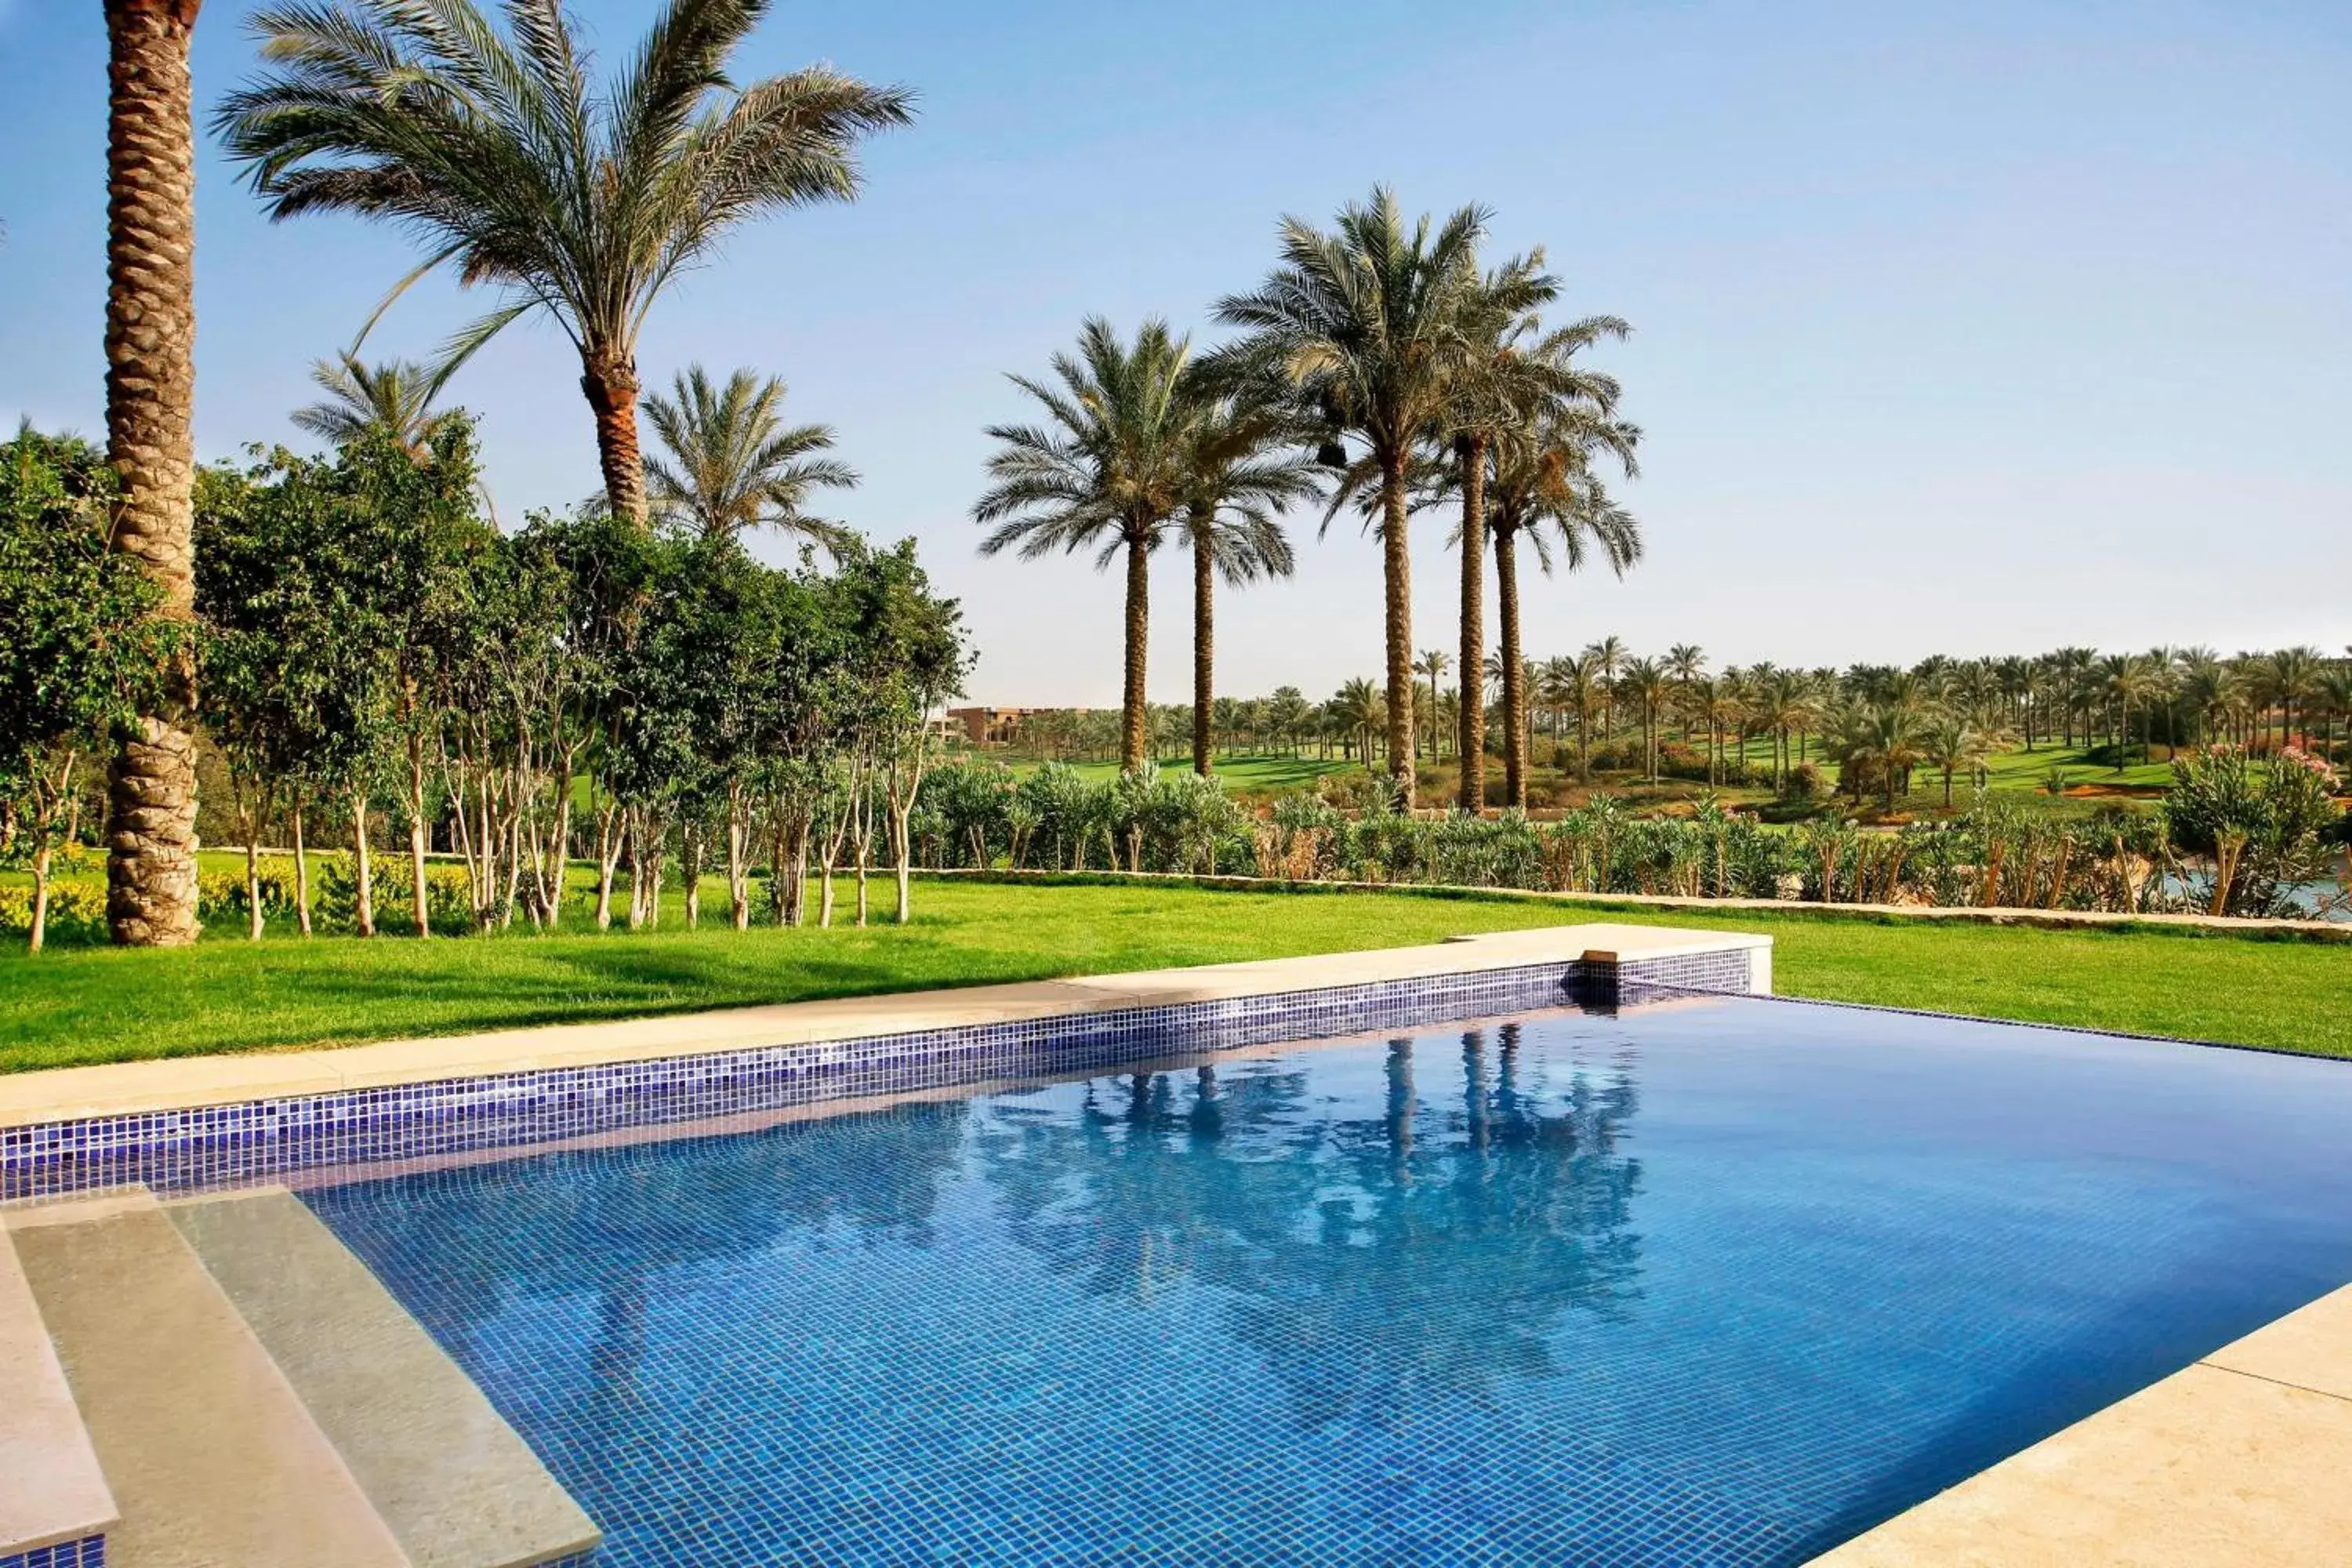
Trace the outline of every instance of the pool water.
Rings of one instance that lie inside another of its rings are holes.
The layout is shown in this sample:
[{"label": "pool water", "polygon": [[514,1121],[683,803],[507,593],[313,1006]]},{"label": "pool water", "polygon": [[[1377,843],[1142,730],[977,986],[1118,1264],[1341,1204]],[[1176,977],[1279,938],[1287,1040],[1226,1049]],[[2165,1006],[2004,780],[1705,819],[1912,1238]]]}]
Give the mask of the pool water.
[{"label": "pool water", "polygon": [[308,1200],[472,1375],[605,1531],[609,1564],[1191,1562],[1796,1563],[2352,1278],[2352,1064],[1761,1001],[1709,999],[1610,1015],[1567,1012],[1382,1040],[1248,1048],[1206,1061],[847,1111],[748,1132],[528,1157],[311,1191]]}]

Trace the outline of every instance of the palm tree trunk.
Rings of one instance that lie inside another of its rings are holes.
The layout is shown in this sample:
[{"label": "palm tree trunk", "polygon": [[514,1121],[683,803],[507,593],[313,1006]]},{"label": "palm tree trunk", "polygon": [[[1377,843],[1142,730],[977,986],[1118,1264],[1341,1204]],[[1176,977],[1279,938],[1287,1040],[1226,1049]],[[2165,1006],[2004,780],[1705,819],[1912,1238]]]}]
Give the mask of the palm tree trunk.
[{"label": "palm tree trunk", "polygon": [[[1409,811],[1414,803],[1416,780],[1411,635],[1411,584],[1406,486],[1402,454],[1389,454],[1382,458],[1383,552],[1386,647],[1387,762],[1399,793],[1399,804]],[[1467,702],[1476,674],[1466,670],[1462,683]],[[1466,752],[1462,760],[1465,770],[1474,765],[1475,759]]]},{"label": "palm tree trunk", "polygon": [[[121,480],[121,504],[113,522],[111,547],[134,558],[163,593],[157,615],[183,624],[193,619],[193,244],[194,146],[188,54],[200,0],[106,0],[110,43],[108,294],[105,341],[109,458]],[[196,699],[193,653],[179,658],[156,699],[127,731],[109,773],[109,921],[114,942],[131,945],[178,945],[194,942],[198,931],[195,749],[191,720]]]},{"label": "palm tree trunk", "polygon": [[1125,673],[1122,721],[1121,767],[1123,772],[1139,772],[1146,759],[1147,724],[1145,689],[1149,602],[1149,557],[1146,541],[1130,534],[1128,543],[1125,610]]},{"label": "palm tree trunk", "polygon": [[1193,536],[1194,616],[1192,759],[1194,771],[1204,777],[1213,772],[1212,714],[1213,700],[1213,555],[1205,519],[1197,520]]},{"label": "palm tree trunk", "polygon": [[[1459,668],[1463,671],[1458,720],[1458,754],[1461,766],[1459,805],[1467,811],[1479,812],[1485,805],[1485,751],[1486,725],[1483,684],[1484,635],[1484,437],[1471,436],[1456,444],[1462,476],[1460,618]],[[1497,537],[1498,562],[1503,544]]]},{"label": "palm tree trunk", "polygon": [[637,431],[637,406],[640,386],[633,357],[628,352],[593,344],[583,352],[583,387],[593,415],[600,465],[610,509],[616,517],[629,517],[643,525],[647,516],[643,461]]},{"label": "palm tree trunk", "polygon": [[1500,657],[1502,661],[1505,740],[1506,805],[1526,807],[1527,696],[1520,659],[1520,637],[1516,576],[1515,529],[1497,527],[1494,536],[1499,616]]}]

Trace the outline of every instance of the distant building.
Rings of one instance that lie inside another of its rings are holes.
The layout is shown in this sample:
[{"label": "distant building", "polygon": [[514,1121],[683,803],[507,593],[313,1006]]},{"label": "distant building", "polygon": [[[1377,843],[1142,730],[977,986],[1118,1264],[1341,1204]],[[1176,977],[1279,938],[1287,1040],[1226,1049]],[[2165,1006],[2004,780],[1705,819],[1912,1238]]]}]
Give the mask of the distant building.
[{"label": "distant building", "polygon": [[1016,740],[1023,718],[1045,710],[1032,708],[972,706],[947,710],[946,719],[950,726],[960,726],[962,739],[974,747],[1005,746]]},{"label": "distant building", "polygon": [[1067,724],[1061,725],[1058,738],[1053,720],[1083,721],[1100,710],[1078,708],[971,706],[949,709],[935,721],[941,732],[976,749],[1019,746],[1034,752],[1039,744],[1050,748],[1058,741],[1066,743],[1069,738]]}]

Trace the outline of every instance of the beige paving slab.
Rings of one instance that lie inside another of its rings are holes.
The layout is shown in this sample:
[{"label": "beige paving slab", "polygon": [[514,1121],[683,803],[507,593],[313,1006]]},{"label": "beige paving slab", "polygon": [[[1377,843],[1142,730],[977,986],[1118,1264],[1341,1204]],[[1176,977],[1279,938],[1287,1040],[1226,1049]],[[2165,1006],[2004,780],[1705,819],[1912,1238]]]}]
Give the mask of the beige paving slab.
[{"label": "beige paving slab", "polygon": [[[2204,1358],[2206,1364],[2352,1400],[2352,1286],[2347,1286]],[[2352,1470],[2348,1469],[2343,1485],[2352,1491]],[[2352,1543],[2347,1543],[2346,1560],[2352,1563]]]},{"label": "beige paving slab", "polygon": [[115,1523],[118,1510],[7,1228],[0,1227],[0,1557],[103,1532]]},{"label": "beige paving slab", "polygon": [[1043,1017],[1136,1005],[1212,1000],[1576,960],[1595,950],[1642,957],[1740,947],[1769,954],[1768,937],[1591,922],[1578,925],[1473,935],[1434,944],[1103,976],[856,997],[388,1042],[315,1051],[176,1058],[0,1076],[0,1126],[176,1109],[556,1067],[592,1065]]},{"label": "beige paving slab", "polygon": [[1828,1568],[2341,1568],[2352,1560],[2352,1401],[2200,1363],[2136,1394],[1816,1560]]},{"label": "beige paving slab", "polygon": [[83,1223],[11,1226],[11,1235],[122,1516],[107,1544],[111,1568],[405,1568],[405,1554],[259,1342],[160,1208],[152,1203]]},{"label": "beige paving slab", "polygon": [[601,1539],[598,1530],[465,1373],[305,1205],[283,1189],[262,1189],[232,1196],[171,1204],[167,1215],[240,1312],[338,1452],[415,1568],[521,1568],[586,1550]]}]

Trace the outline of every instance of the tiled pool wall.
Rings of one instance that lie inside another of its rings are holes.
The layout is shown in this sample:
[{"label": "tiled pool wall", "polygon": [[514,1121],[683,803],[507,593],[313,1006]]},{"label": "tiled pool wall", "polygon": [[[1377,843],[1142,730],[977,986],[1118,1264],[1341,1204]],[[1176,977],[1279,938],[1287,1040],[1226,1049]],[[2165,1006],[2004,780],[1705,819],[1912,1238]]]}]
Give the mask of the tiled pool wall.
[{"label": "tiled pool wall", "polygon": [[0,1556],[0,1568],[105,1568],[105,1538],[100,1534],[53,1543],[26,1551]]},{"label": "tiled pool wall", "polygon": [[1606,963],[1559,963],[1149,1007],[1135,1007],[767,1047],[743,1048],[596,1066],[548,1068],[331,1093],[42,1123],[0,1130],[0,1200],[42,1197],[131,1183],[177,1192],[258,1183],[326,1166],[376,1163],[561,1141],[630,1128],[736,1116],[842,1098],[886,1095],[1012,1077],[1060,1075],[1176,1053],[1352,1034],[1580,1002],[1612,1004],[1653,992],[1748,992],[1753,973],[1746,949]]}]

